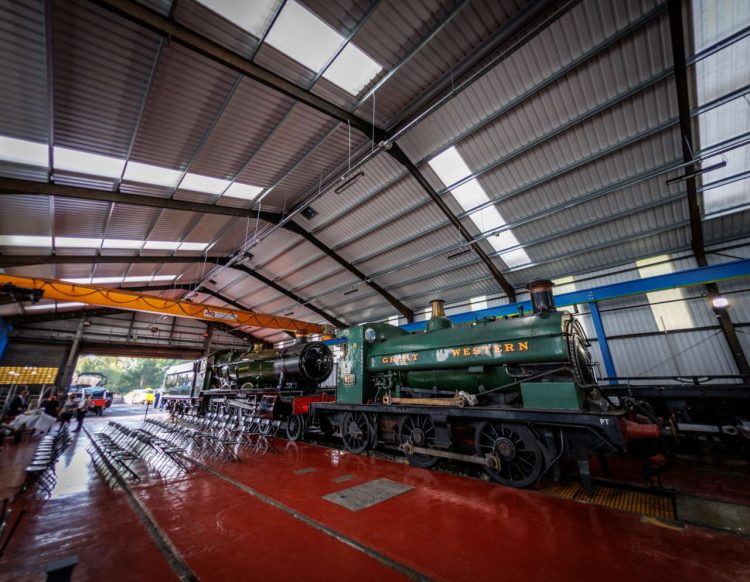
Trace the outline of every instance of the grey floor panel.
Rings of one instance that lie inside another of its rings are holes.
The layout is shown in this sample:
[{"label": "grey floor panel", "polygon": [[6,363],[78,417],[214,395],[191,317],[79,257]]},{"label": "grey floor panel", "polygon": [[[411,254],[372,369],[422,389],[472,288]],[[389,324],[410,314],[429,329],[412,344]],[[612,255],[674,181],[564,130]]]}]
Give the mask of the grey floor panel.
[{"label": "grey floor panel", "polygon": [[331,502],[335,503],[352,511],[358,511],[370,507],[404,493],[413,489],[413,487],[387,479],[381,478],[347,489],[323,496],[323,498]]},{"label": "grey floor panel", "polygon": [[336,483],[340,483],[348,481],[355,479],[356,478],[352,475],[347,474],[347,475],[340,476],[333,479],[331,480]]},{"label": "grey floor panel", "polygon": [[679,495],[676,499],[677,518],[687,522],[700,524],[746,535],[750,534],[750,506],[743,505]]}]

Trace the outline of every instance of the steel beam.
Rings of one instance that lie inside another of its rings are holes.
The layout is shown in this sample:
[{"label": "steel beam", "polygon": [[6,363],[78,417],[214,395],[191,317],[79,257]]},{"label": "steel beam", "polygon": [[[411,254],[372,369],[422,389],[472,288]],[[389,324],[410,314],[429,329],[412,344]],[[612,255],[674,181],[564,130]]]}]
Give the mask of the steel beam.
[{"label": "steel beam", "polygon": [[0,267],[5,268],[36,265],[81,264],[136,264],[193,263],[216,262],[225,259],[221,256],[176,256],[172,255],[162,256],[156,256],[140,255],[136,256],[118,255],[6,255],[0,254]]},{"label": "steel beam", "polygon": [[[678,288],[740,278],[750,277],[750,259],[743,260],[692,269],[587,289],[559,295],[555,297],[556,306],[561,307],[597,301],[603,301],[633,295]],[[530,300],[477,311],[453,315],[449,317],[454,323],[465,323],[488,317],[499,317],[516,314],[520,312],[530,313],[532,309]],[[422,329],[426,326],[426,321],[401,326],[405,330],[412,331]]]},{"label": "steel beam", "polygon": [[[668,0],[668,8],[678,107],[682,140],[681,139],[683,161],[689,162],[694,159],[694,149],[687,63],[683,22],[682,0]],[[706,254],[702,219],[695,175],[690,175],[691,167],[685,167],[686,181],[688,208],[690,220],[691,247],[699,266],[708,266]],[[723,335],[739,372],[745,377],[750,377],[750,366],[746,355],[738,338],[729,313],[725,310],[715,310]],[[718,287],[712,282],[706,288],[710,297],[718,295]]]},{"label": "steel beam", "polygon": [[[683,27],[682,0],[668,0],[668,8],[675,81],[681,136],[682,155],[684,163],[694,160],[694,151],[692,125],[690,110],[689,94],[684,31]],[[691,237],[691,247],[700,267],[707,265],[702,224],[695,177],[691,176],[686,179],[688,205],[690,221]],[[691,168],[687,167],[684,175],[689,175]]]},{"label": "steel beam", "polygon": [[[414,315],[413,311],[384,288],[370,279],[369,277],[311,234],[307,230],[293,222],[288,222],[285,226],[290,230],[301,236],[306,240],[315,246],[347,270],[359,278],[365,283],[376,291],[381,295],[392,305],[409,321],[413,321]],[[236,268],[236,264],[231,267]]]},{"label": "steel beam", "polygon": [[360,130],[367,136],[375,135],[378,142],[386,138],[385,132],[350,112],[325,100],[272,72],[248,60],[244,57],[160,14],[151,9],[132,0],[91,0],[95,3],[123,17],[160,35],[168,37],[171,42],[175,42],[251,79],[341,122],[350,124],[354,128]]},{"label": "steel beam", "polygon": [[[180,200],[159,198],[86,188],[63,186],[53,184],[5,178],[0,178],[0,195],[31,194],[115,202],[124,204],[160,208],[167,208],[184,211],[256,218],[275,224],[302,237],[357,277],[368,284],[390,302],[409,321],[413,321],[413,312],[380,285],[369,281],[368,276],[345,260],[341,256],[319,240],[306,229],[292,221],[284,222],[281,214],[272,212],[235,208]],[[107,262],[108,256],[88,257],[80,263],[97,262]],[[168,262],[194,262],[192,256],[189,260],[181,261],[182,257],[169,257]],[[145,258],[131,257],[136,262],[154,262]],[[50,261],[66,262],[67,257]],[[21,264],[45,264],[44,262],[36,263],[19,263]],[[0,264],[4,264],[4,258],[0,256]],[[72,256],[70,262],[78,262]],[[23,256],[19,261],[27,260]],[[127,260],[110,262],[128,262]],[[326,315],[326,319],[330,320],[330,316]]]},{"label": "steel beam", "polygon": [[349,326],[340,320],[329,314],[323,310],[307,302],[306,300],[278,284],[277,283],[245,265],[239,264],[233,264],[231,268],[242,272],[260,281],[278,292],[309,309],[322,317],[330,323],[341,330]]},{"label": "steel beam", "polygon": [[41,313],[11,316],[7,316],[7,320],[14,326],[72,319],[77,319],[83,317],[95,317],[132,312],[114,308],[93,308],[89,309],[80,309],[61,311],[54,311],[46,313]]},{"label": "steel beam", "polygon": [[437,193],[413,163],[397,144],[394,144],[389,152],[392,156],[402,164],[417,181],[421,187],[438,206],[443,213],[456,228],[475,253],[485,265],[508,298],[509,302],[515,302],[516,296],[513,287],[504,277],[490,258],[477,243],[471,243],[473,238],[460,220],[455,216],[441,196]]},{"label": "steel beam", "polygon": [[[19,326],[57,321],[93,317],[102,317],[110,315],[123,314],[133,314],[133,319],[137,313],[115,308],[94,308],[92,309],[81,309],[62,311],[56,311],[47,313],[23,315],[8,317],[8,322],[18,328]],[[268,345],[266,341],[242,330],[234,328],[217,323],[220,329],[228,333],[244,336],[244,339],[248,339],[256,343],[261,343]],[[22,330],[16,329],[17,333]],[[172,319],[176,322],[176,317]]]}]

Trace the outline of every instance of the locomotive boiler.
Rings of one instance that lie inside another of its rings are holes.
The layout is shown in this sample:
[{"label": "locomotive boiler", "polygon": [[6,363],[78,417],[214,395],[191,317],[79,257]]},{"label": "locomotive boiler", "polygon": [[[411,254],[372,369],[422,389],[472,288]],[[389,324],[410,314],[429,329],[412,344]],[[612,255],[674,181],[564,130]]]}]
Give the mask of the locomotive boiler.
[{"label": "locomotive boiler", "polygon": [[[207,411],[212,401],[253,396],[262,398],[269,395],[268,400],[282,404],[282,396],[314,393],[333,371],[333,356],[329,347],[322,343],[301,341],[286,348],[270,350],[252,350],[245,352],[227,350],[214,353],[193,363],[186,370],[184,364],[168,370],[164,384],[164,397],[166,402],[182,401],[182,408],[193,407],[200,414]],[[271,407],[276,410],[278,404]]]}]

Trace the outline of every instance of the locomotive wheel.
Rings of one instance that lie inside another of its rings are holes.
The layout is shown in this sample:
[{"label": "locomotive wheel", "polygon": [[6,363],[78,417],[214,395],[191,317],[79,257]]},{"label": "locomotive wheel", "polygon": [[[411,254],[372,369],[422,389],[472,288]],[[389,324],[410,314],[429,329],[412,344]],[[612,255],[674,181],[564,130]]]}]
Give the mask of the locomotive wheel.
[{"label": "locomotive wheel", "polygon": [[288,420],[286,429],[289,440],[293,441],[297,441],[302,439],[307,428],[307,419],[305,415],[291,415]]},{"label": "locomotive wheel", "polygon": [[541,448],[536,438],[531,430],[524,426],[485,422],[479,425],[476,432],[476,451],[481,455],[486,456],[493,455],[500,460],[500,469],[485,467],[486,471],[497,481],[505,485],[520,488],[527,487],[535,483],[541,475],[544,465]]},{"label": "locomotive wheel", "polygon": [[[435,441],[435,428],[432,420],[429,416],[414,415],[404,417],[400,423],[400,439],[401,443],[411,442],[411,444],[417,447],[428,447]],[[434,466],[440,458],[422,454],[405,454],[410,465],[422,468],[429,468]]]},{"label": "locomotive wheel", "polygon": [[369,423],[366,417],[363,413],[357,413],[347,412],[344,416],[341,427],[341,433],[345,448],[347,451],[358,454],[364,452],[369,446],[371,440],[370,427]]}]

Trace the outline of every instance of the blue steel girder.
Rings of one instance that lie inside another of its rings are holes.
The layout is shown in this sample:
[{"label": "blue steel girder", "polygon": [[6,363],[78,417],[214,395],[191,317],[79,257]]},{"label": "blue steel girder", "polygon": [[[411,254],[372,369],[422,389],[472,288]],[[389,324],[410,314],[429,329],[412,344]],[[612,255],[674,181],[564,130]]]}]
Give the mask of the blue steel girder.
[{"label": "blue steel girder", "polygon": [[[737,261],[713,265],[661,275],[618,283],[562,294],[555,297],[556,306],[563,307],[578,304],[603,301],[621,297],[669,289],[673,289],[750,276],[750,258]],[[530,300],[486,309],[452,315],[448,317],[454,324],[467,323],[488,317],[499,317],[521,313],[530,313],[532,309]],[[412,331],[423,330],[426,326],[426,322],[417,322],[401,326],[403,330]]]}]

